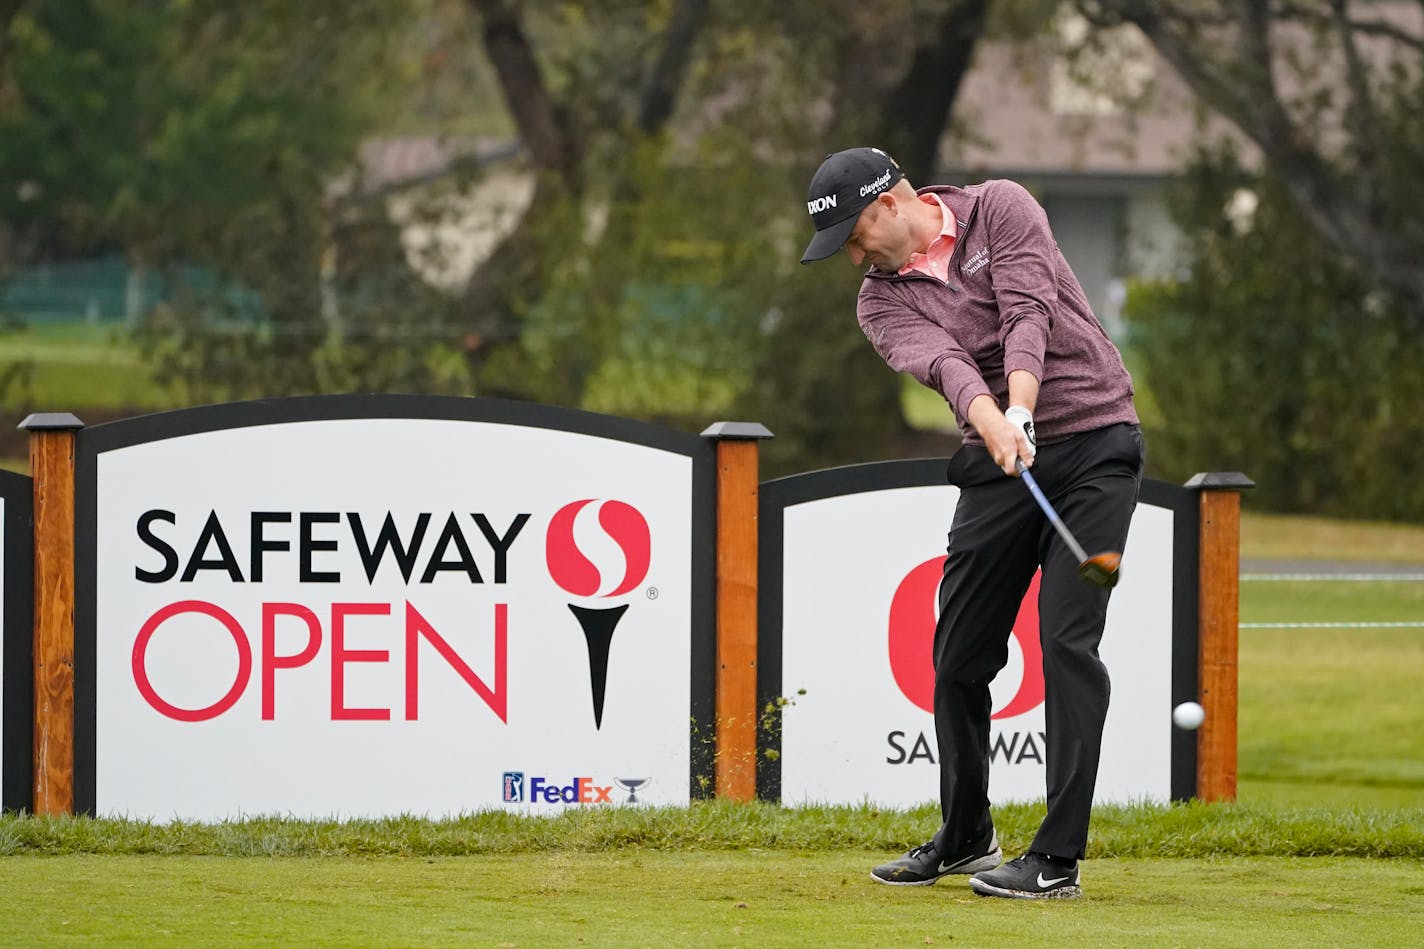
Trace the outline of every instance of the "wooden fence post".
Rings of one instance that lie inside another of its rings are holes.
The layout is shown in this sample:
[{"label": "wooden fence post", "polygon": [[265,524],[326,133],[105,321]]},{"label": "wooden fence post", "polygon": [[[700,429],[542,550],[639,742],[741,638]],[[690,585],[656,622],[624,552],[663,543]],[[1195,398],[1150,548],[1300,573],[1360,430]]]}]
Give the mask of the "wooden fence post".
[{"label": "wooden fence post", "polygon": [[759,423],[718,422],[701,434],[715,441],[717,466],[717,649],[715,787],[717,797],[738,801],[753,801],[756,795],[758,548],[759,441],[774,436]]},{"label": "wooden fence post", "polygon": [[1199,535],[1199,700],[1206,714],[1198,736],[1197,795],[1202,801],[1235,801],[1237,790],[1237,749],[1240,523],[1240,491],[1254,487],[1254,482],[1239,472],[1197,473],[1185,485],[1200,492]]},{"label": "wooden fence post", "polygon": [[41,413],[28,416],[18,427],[29,432],[30,461],[33,484],[34,561],[34,758],[33,813],[45,815],[72,814],[74,803],[74,695],[75,451],[76,433],[84,424],[69,413]]}]

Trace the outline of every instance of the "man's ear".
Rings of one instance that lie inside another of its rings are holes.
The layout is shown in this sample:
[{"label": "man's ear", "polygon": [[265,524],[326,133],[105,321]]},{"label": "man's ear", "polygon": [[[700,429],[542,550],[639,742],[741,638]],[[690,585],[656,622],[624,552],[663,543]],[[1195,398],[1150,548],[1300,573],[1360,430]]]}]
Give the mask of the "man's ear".
[{"label": "man's ear", "polygon": [[899,208],[897,199],[889,192],[885,192],[877,196],[876,203],[881,204],[883,210],[887,211],[893,215],[898,215]]}]

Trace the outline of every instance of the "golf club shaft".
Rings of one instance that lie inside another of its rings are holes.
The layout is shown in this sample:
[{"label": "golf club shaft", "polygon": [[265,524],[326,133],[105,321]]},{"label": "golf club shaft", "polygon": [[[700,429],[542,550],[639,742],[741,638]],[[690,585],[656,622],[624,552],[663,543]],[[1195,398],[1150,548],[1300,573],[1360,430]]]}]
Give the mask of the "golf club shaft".
[{"label": "golf club shaft", "polygon": [[1021,458],[1016,460],[1016,466],[1021,478],[1053,526],[1080,564],[1089,560],[1088,555],[1058,515]]}]

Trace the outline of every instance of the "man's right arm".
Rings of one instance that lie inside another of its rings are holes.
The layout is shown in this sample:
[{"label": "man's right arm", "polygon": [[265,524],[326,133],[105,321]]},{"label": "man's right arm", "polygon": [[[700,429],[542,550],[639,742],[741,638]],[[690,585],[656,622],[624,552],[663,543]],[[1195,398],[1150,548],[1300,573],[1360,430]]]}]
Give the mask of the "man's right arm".
[{"label": "man's right arm", "polygon": [[[1021,458],[1029,467],[1033,463],[1035,452],[1023,428],[1008,419],[991,396],[984,395],[975,398],[969,408],[969,419],[984,440],[990,455],[1006,474],[1017,477],[1016,461]],[[1026,370],[1015,370],[1009,376],[1010,404],[1021,407],[1031,414],[1036,404],[1039,380]]]},{"label": "man's right arm", "polygon": [[977,366],[948,331],[906,304],[872,286],[863,289],[858,299],[857,316],[863,331],[877,352],[892,369],[908,373],[925,386],[942,394],[961,419],[969,419],[969,407],[982,394],[993,404],[991,393]]}]

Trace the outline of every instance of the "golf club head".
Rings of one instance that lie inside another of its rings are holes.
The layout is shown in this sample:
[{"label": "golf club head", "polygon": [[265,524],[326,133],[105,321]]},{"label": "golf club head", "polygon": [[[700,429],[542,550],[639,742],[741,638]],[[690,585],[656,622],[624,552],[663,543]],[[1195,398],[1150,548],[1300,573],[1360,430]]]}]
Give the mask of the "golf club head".
[{"label": "golf club head", "polygon": [[1079,564],[1079,575],[1086,582],[1105,589],[1109,589],[1115,586],[1120,578],[1119,569],[1121,554],[1116,552],[1106,552],[1091,556]]}]

